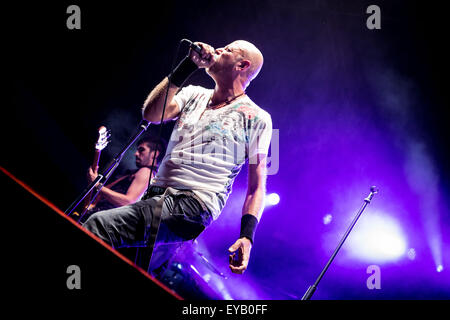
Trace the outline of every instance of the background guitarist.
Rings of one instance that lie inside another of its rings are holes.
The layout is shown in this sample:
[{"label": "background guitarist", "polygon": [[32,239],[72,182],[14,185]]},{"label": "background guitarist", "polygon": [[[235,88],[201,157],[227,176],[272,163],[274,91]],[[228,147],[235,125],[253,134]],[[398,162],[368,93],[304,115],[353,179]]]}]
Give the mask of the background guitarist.
[{"label": "background guitarist", "polygon": [[[155,166],[152,171],[152,177],[156,174],[158,166],[164,155],[165,144],[162,139],[158,140],[151,136],[145,136],[137,142],[137,149],[135,153],[135,161],[137,169],[131,170],[127,170],[125,174],[113,180],[101,188],[100,192],[91,206],[89,210],[82,218],[82,222],[86,221],[90,215],[98,211],[110,209],[126,205],[137,202],[145,192],[149,184],[151,166],[153,162],[153,157],[156,157],[155,162]],[[89,184],[97,177],[98,166],[94,172],[90,165],[87,176]]]}]

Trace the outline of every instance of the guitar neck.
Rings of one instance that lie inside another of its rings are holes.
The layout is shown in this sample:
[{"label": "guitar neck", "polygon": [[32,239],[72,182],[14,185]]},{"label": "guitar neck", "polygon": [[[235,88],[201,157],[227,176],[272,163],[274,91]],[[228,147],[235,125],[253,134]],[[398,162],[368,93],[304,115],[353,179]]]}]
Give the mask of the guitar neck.
[{"label": "guitar neck", "polygon": [[97,150],[96,148],[94,155],[94,157],[93,162],[91,166],[94,171],[95,171],[99,164],[100,154],[101,156],[101,150]]},{"label": "guitar neck", "polygon": [[[84,198],[83,207],[84,208],[82,211],[81,215],[84,215],[89,208],[89,204],[90,205],[93,193],[93,191],[92,191],[88,194],[87,194],[85,200]],[[94,158],[91,167],[93,171],[96,171],[98,166],[101,153],[101,150],[95,149]]]},{"label": "guitar neck", "polygon": [[[103,126],[99,128],[99,136],[95,146],[94,158],[90,168],[95,172],[97,170],[99,163],[101,152],[107,145],[109,142],[108,138],[110,137],[110,131],[106,129],[107,128]],[[92,201],[91,201],[94,194],[97,196],[99,195],[97,191],[97,194],[93,188],[86,196],[83,202],[83,209],[81,215],[82,216],[88,211]],[[97,197],[98,202],[99,197]]]}]

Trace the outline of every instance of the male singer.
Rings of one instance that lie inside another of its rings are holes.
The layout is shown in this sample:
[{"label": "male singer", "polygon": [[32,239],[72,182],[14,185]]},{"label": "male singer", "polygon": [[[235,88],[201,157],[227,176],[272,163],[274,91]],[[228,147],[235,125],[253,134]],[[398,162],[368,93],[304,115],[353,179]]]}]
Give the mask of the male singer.
[{"label": "male singer", "polygon": [[[266,172],[266,160],[272,133],[272,123],[270,115],[254,103],[245,93],[246,88],[258,74],[263,64],[263,55],[251,42],[237,40],[218,50],[205,43],[196,42],[197,50],[191,50],[170,75],[162,80],[150,93],[143,106],[143,118],[152,123],[160,123],[167,89],[168,93],[163,121],[176,120],[166,153],[147,195],[140,201],[134,204],[93,214],[85,223],[85,227],[115,248],[127,246],[146,246],[150,241],[155,216],[160,216],[161,221],[156,241],[164,243],[185,241],[196,238],[212,221],[218,218],[231,192],[233,181],[247,159],[248,161],[248,187],[242,211],[240,236],[230,248],[230,268],[232,272],[241,274],[247,269],[255,231],[264,207]],[[192,85],[182,88],[184,82],[196,69],[204,69],[215,82],[214,90]]]}]

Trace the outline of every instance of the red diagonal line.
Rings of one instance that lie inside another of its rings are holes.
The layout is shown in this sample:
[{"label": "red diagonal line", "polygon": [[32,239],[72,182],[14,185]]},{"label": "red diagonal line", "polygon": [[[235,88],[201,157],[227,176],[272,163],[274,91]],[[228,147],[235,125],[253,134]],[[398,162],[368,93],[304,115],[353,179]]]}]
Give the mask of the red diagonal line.
[{"label": "red diagonal line", "polygon": [[39,194],[26,184],[17,178],[12,174],[0,165],[0,171],[9,177],[34,196],[61,216],[68,221],[105,247],[107,249],[124,261],[130,265],[136,268],[142,274],[149,279],[157,284],[166,291],[179,300],[183,300],[183,298],[159,281],[153,277],[148,274],[148,273],[126,257],[114,249],[109,245],[99,238],[94,234],[88,230],[84,228],[70,218],[62,211],[47,199]]}]

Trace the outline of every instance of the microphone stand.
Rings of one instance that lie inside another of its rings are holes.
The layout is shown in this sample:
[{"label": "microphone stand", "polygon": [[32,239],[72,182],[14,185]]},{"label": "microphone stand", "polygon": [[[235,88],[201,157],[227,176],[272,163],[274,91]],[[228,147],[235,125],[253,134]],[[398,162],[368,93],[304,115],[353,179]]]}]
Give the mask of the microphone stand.
[{"label": "microphone stand", "polygon": [[329,267],[332,262],[340,249],[359,218],[366,207],[371,201],[374,195],[374,194],[378,192],[378,188],[373,185],[370,189],[370,193],[368,197],[364,199],[364,203],[358,212],[356,216],[342,238],[340,242],[332,255],[324,268],[313,285],[309,286],[307,290],[301,300],[310,300],[316,289],[320,281]]},{"label": "microphone stand", "polygon": [[[136,140],[141,136],[144,131],[146,131],[150,123],[147,120],[143,119],[139,125],[138,131],[129,141],[116,156],[112,159],[98,175],[81,193],[65,212],[66,216],[70,216],[74,210],[85,198],[92,190],[98,183],[100,187],[95,191],[95,193],[87,205],[89,207],[95,199],[103,186],[107,181],[119,164],[123,157],[125,153]],[[79,219],[83,218],[81,216]]]}]

